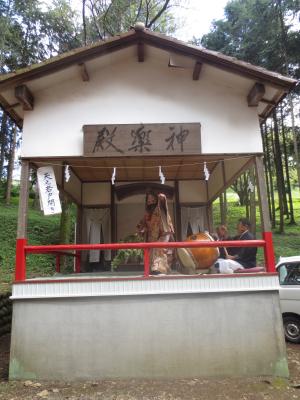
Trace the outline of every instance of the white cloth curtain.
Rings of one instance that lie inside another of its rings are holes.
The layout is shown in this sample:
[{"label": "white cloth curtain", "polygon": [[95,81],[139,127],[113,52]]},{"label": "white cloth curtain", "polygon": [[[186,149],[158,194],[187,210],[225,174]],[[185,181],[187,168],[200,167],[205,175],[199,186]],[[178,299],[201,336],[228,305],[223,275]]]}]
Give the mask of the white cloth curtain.
[{"label": "white cloth curtain", "polygon": [[206,214],[206,208],[207,207],[204,206],[200,207],[182,207],[181,210],[181,215],[182,239],[184,240],[187,236],[188,229],[188,225],[190,224],[192,231],[193,235],[199,232],[204,232],[205,230]]},{"label": "white cloth curtain", "polygon": [[[86,231],[88,243],[92,244],[103,243],[110,243],[110,209],[107,208],[103,209],[86,209],[84,213],[86,225]],[[89,253],[89,262],[99,262],[100,258],[100,250],[90,250]],[[104,250],[104,257],[106,261],[111,260],[111,250]]]}]

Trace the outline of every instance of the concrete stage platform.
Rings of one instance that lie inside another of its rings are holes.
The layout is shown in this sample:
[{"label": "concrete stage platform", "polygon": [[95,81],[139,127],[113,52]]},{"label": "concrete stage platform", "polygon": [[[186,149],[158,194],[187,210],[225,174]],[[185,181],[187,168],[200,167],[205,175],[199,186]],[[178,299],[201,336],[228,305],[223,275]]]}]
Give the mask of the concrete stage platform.
[{"label": "concrete stage platform", "polygon": [[116,278],[105,272],[105,277],[101,274],[81,274],[29,280],[12,285],[13,314],[9,379],[66,380],[116,378],[168,378],[218,376],[249,376],[268,375],[288,377],[288,370],[278,291],[279,287],[277,274],[268,273],[252,274],[183,276],[175,275],[162,277],[122,276],[118,273]]}]

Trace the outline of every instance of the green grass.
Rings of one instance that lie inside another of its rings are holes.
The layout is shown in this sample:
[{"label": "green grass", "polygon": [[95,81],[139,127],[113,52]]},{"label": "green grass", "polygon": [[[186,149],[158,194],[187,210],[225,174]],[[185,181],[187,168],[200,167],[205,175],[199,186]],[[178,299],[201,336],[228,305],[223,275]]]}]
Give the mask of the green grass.
[{"label": "green grass", "polygon": [[[18,207],[18,197],[13,197],[11,206],[6,206],[0,200],[0,292],[10,291],[11,283],[14,279],[15,251]],[[39,211],[33,209],[30,202],[29,208],[28,229],[28,243],[35,245],[50,244],[57,244],[59,241],[59,232],[60,216],[52,216],[46,217]],[[296,225],[285,225],[285,233],[280,235],[274,230],[274,242],[276,261],[281,256],[300,255],[300,234],[299,230],[300,222],[300,201],[299,194],[294,202]],[[53,274],[55,270],[55,257],[48,255],[31,255],[27,257],[27,277],[45,276]],[[236,196],[232,193],[228,198],[228,227],[231,235],[236,234],[236,224],[238,219],[245,216],[245,208],[238,205]],[[218,202],[214,202],[214,225],[217,226],[220,221],[220,212]],[[260,238],[260,219],[259,212],[257,209],[257,238]],[[258,255],[258,262],[263,262],[263,252],[259,248]]]},{"label": "green grass", "polygon": [[[2,203],[0,203],[0,288],[0,292],[9,289],[14,278],[15,260],[15,252],[18,206],[18,198],[13,198],[11,206],[6,206]],[[28,223],[28,242],[31,244],[57,244],[59,231],[60,216],[44,217],[40,211],[34,210],[30,203]],[[31,255],[27,257],[27,277],[44,276],[53,273],[55,266],[55,257],[47,255]]]}]

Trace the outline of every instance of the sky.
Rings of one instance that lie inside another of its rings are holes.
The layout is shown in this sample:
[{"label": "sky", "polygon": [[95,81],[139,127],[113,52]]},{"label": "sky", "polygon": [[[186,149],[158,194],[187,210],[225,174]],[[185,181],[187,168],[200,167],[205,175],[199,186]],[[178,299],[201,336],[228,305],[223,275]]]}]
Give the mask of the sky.
[{"label": "sky", "polygon": [[[200,38],[204,34],[209,32],[211,23],[214,19],[222,19],[224,8],[229,0],[172,0],[180,5],[171,10],[174,15],[175,15],[177,23],[180,27],[173,36],[180,40],[187,41],[191,40],[193,37]],[[71,4],[81,12],[82,2],[81,0],[70,0]]]},{"label": "sky", "polygon": [[178,25],[182,27],[176,31],[175,37],[184,41],[188,41],[194,37],[201,38],[204,34],[209,32],[212,21],[214,20],[222,19],[224,15],[224,8],[228,1],[229,0],[187,0],[183,1],[180,1],[181,6],[177,7],[175,15],[178,20]]}]

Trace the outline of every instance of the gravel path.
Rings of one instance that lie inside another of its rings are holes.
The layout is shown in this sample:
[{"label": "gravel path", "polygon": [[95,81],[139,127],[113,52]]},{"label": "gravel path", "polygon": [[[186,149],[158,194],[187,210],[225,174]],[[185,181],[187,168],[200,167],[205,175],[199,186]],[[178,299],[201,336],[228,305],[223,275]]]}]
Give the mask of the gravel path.
[{"label": "gravel path", "polygon": [[33,382],[29,381],[21,382],[7,382],[10,338],[7,334],[0,339],[0,400],[31,400],[39,399],[60,400],[64,399],[75,400],[94,400],[98,399],[113,400],[212,400],[220,399],[231,400],[258,400],[262,399],[287,400],[300,399],[300,345],[287,344],[287,349],[290,373],[290,379],[266,377],[236,379],[187,379],[165,380],[105,380],[89,382]]}]

